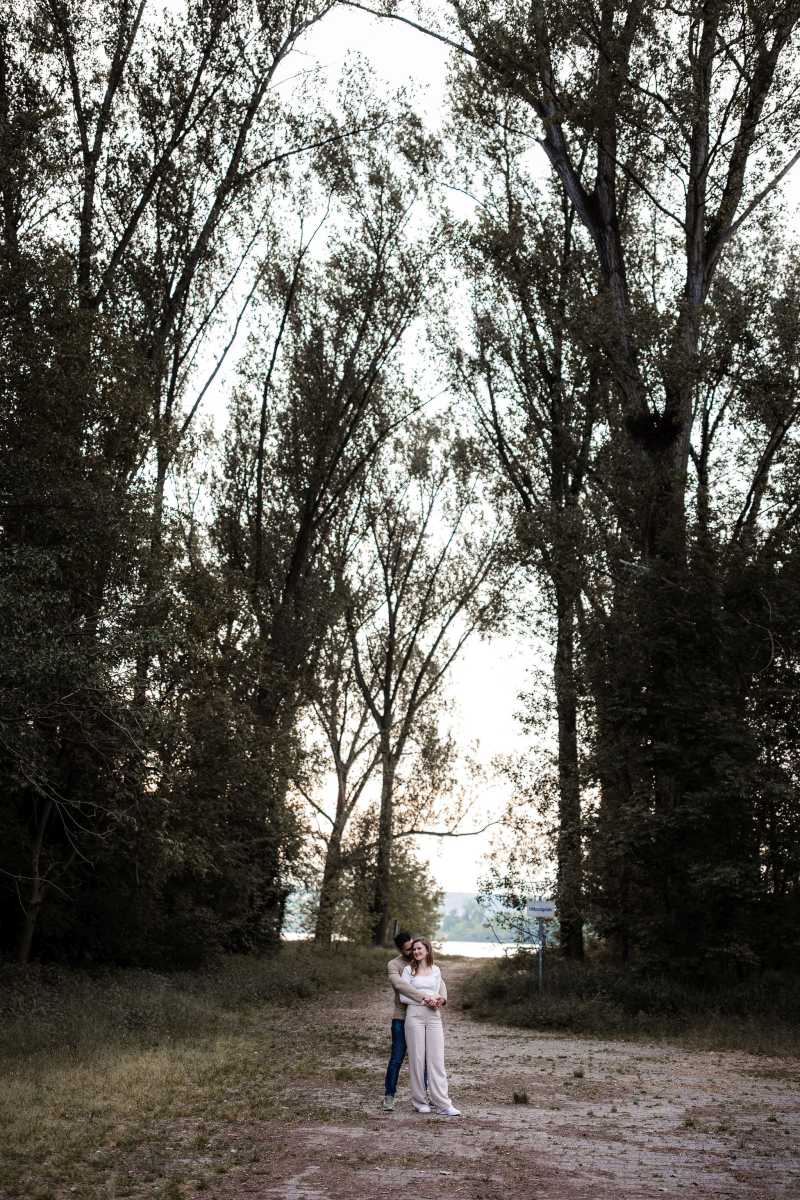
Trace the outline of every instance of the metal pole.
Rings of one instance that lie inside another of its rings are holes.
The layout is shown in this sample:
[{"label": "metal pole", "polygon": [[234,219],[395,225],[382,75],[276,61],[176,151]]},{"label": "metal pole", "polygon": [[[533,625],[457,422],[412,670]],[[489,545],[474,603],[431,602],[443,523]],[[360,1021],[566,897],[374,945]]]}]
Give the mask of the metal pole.
[{"label": "metal pole", "polygon": [[546,934],[546,923],[544,919],[538,919],[539,941],[538,988],[540,995],[543,989],[543,978],[544,958]]}]

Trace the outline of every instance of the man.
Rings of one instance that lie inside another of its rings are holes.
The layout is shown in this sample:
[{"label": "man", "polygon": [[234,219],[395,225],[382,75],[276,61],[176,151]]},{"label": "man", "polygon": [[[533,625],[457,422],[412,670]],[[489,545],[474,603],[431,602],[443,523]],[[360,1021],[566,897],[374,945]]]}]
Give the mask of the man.
[{"label": "man", "polygon": [[413,936],[407,931],[399,931],[393,939],[400,954],[389,961],[387,968],[388,979],[393,989],[394,1007],[391,1024],[392,1047],[385,1080],[384,1110],[390,1111],[394,1109],[399,1072],[406,1055],[405,1021],[406,1007],[399,1001],[399,995],[402,994],[420,1003],[443,1005],[447,1000],[447,991],[445,983],[441,980],[438,996],[435,1001],[427,999],[424,994],[401,978],[404,967],[412,962]]}]

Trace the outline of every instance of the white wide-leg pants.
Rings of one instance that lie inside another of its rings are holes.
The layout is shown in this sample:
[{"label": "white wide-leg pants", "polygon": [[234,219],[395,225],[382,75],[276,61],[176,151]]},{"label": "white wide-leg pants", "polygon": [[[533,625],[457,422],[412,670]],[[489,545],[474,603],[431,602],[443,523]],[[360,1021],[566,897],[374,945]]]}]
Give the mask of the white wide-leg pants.
[{"label": "white wide-leg pants", "polygon": [[444,1062],[444,1048],[443,1025],[439,1011],[422,1004],[409,1004],[405,1024],[405,1030],[410,1071],[412,1100],[416,1104],[427,1104],[424,1078],[427,1067],[428,1091],[434,1109],[445,1109],[453,1106],[448,1094],[448,1085]]}]

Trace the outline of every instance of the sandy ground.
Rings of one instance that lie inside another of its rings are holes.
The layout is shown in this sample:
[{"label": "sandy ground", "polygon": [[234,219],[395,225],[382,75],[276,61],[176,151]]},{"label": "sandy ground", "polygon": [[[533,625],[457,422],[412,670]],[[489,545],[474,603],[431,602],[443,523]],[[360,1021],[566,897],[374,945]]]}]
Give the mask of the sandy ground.
[{"label": "sandy ground", "polygon": [[[242,1125],[230,1139],[240,1167],[202,1192],[210,1200],[347,1200],[398,1194],[442,1200],[652,1200],[665,1195],[704,1200],[729,1196],[738,1200],[800,1200],[800,1062],[733,1053],[691,1052],[666,1044],[572,1039],[474,1022],[459,1006],[460,982],[476,963],[444,963],[451,999],[446,1012],[446,1057],[452,1098],[464,1115],[459,1119],[416,1114],[409,1103],[407,1066],[403,1068],[395,1113],[381,1111],[382,1083],[389,1047],[390,998],[387,989],[359,997],[336,995],[326,1004],[303,1004],[301,1035],[312,1038],[327,1060],[325,1076],[285,1083],[290,1121]],[[527,1092],[529,1104],[514,1104],[513,1092]],[[287,1017],[286,1036],[298,1036]]]}]

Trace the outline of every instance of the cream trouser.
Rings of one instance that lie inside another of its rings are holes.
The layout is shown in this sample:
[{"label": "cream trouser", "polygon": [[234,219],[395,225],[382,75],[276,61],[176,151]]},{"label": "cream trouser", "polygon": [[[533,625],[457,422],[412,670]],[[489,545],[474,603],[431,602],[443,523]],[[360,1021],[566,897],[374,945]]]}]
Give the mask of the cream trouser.
[{"label": "cream trouser", "polygon": [[416,1104],[426,1104],[424,1076],[427,1067],[428,1090],[433,1108],[445,1109],[453,1106],[448,1094],[448,1085],[444,1062],[444,1041],[442,1020],[438,1011],[422,1004],[408,1004],[405,1022],[405,1030],[410,1070],[412,1101]]}]

